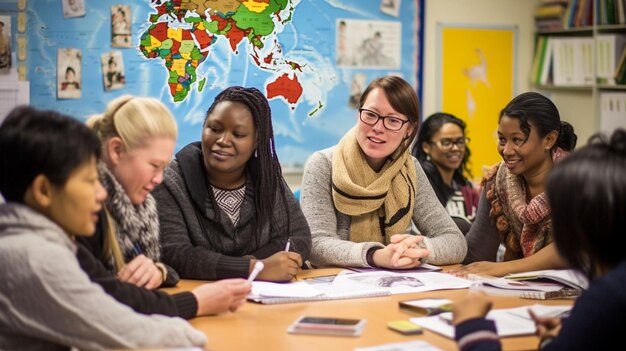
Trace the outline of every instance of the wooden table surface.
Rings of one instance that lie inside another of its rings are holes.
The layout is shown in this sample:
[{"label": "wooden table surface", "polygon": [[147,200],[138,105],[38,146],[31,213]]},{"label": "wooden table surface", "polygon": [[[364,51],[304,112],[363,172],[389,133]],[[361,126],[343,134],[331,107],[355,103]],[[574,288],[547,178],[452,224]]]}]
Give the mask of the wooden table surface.
[{"label": "wooden table surface", "polygon": [[[407,294],[402,294],[371,298],[265,305],[248,302],[237,311],[217,316],[195,318],[189,322],[208,336],[207,350],[221,351],[232,350],[270,350],[274,351],[291,350],[297,351],[318,350],[332,350],[341,351],[387,343],[417,340],[423,340],[444,350],[457,350],[456,343],[452,340],[426,330],[420,335],[406,336],[390,330],[386,326],[389,321],[410,318],[416,316],[399,310],[398,301],[417,298],[436,297],[457,301],[468,295],[469,289],[456,289]],[[291,323],[301,315],[322,316],[347,318],[366,319],[367,323],[361,336],[354,337],[289,334],[285,331]],[[494,308],[510,308],[538,303],[547,304],[572,304],[573,300],[533,300],[505,297],[490,297],[494,302]],[[538,338],[534,336],[502,338],[503,350],[537,350]],[[339,272],[338,267],[305,271],[298,275],[297,280],[315,276],[335,274]],[[182,280],[176,288],[162,289],[170,293],[189,290],[205,281]]]}]

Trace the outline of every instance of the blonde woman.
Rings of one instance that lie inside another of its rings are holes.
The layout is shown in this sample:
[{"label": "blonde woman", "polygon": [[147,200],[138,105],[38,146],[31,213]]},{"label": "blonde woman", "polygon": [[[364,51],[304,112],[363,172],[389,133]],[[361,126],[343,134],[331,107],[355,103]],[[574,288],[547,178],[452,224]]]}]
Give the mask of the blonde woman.
[{"label": "blonde woman", "polygon": [[117,274],[118,279],[145,288],[152,289],[162,286],[173,286],[179,281],[178,274],[171,268],[160,262],[161,254],[159,235],[159,222],[155,200],[149,193],[163,180],[163,171],[172,158],[177,136],[177,127],[176,122],[169,110],[158,99],[125,95],[110,102],[103,114],[93,116],[86,122],[97,134],[102,144],[102,159],[98,165],[99,178],[109,195],[106,201],[96,233],[93,237],[85,238],[81,241],[95,256],[100,258],[107,268]]}]

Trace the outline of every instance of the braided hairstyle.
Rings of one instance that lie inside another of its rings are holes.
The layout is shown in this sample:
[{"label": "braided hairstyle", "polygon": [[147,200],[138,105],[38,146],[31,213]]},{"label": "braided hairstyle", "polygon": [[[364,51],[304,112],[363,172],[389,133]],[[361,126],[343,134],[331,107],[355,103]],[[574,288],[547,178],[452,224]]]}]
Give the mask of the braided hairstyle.
[{"label": "braided hairstyle", "polygon": [[[283,185],[282,171],[276,150],[271,115],[271,111],[268,101],[261,91],[255,88],[247,88],[239,86],[232,86],[219,93],[208,110],[204,121],[205,125],[208,118],[219,103],[224,101],[239,102],[247,106],[251,113],[256,131],[257,148],[255,152],[247,162],[246,168],[253,178],[255,189],[255,203],[256,211],[255,215],[256,241],[258,246],[263,229],[271,224],[276,190],[278,188],[282,196],[285,197],[285,189]],[[288,215],[288,208],[284,210]]]}]

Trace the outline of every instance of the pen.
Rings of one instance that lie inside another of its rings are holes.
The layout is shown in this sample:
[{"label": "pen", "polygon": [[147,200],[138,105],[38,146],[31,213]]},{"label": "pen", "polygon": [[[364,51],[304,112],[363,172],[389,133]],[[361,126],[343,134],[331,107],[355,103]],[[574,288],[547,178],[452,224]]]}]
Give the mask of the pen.
[{"label": "pen", "polygon": [[259,261],[257,261],[254,266],[252,271],[249,276],[247,280],[250,283],[256,278],[259,273],[263,270],[264,266],[263,262]]},{"label": "pen", "polygon": [[132,248],[132,251],[135,256],[139,256],[141,253],[141,247],[139,243],[135,243]]},{"label": "pen", "polygon": [[290,241],[288,238],[285,248],[284,252],[285,250],[285,252],[289,252],[290,246]]},{"label": "pen", "polygon": [[452,322],[452,313],[448,312],[444,313],[442,313],[438,315],[439,319],[448,325],[453,325]]}]

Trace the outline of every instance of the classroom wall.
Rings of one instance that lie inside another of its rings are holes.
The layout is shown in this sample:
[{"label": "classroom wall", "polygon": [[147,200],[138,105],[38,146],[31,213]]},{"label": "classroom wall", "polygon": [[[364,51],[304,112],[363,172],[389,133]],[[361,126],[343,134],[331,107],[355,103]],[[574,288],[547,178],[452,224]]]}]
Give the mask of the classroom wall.
[{"label": "classroom wall", "polygon": [[[534,89],[530,86],[529,77],[534,47],[534,24],[533,13],[540,0],[426,0],[424,43],[423,114],[427,116],[437,111],[437,90],[436,75],[437,53],[436,35],[438,23],[449,24],[517,25],[518,29],[517,64],[517,77],[516,90],[517,94]],[[579,139],[579,146],[584,145],[589,137],[598,130],[599,122],[594,112],[592,91],[555,91],[539,91],[551,98],[559,110],[562,119],[571,123],[574,127]],[[493,116],[496,124],[497,116]]]},{"label": "classroom wall", "polygon": [[[534,25],[533,12],[540,0],[425,0],[424,48],[423,87],[422,103],[423,107],[423,115],[427,116],[437,111],[437,84],[436,79],[437,51],[436,37],[438,24],[507,25],[516,25],[518,29],[516,94],[532,90],[529,80],[532,59],[534,48]],[[590,91],[577,93],[553,91],[541,91],[554,100],[561,114],[562,119],[573,124],[579,137],[579,145],[584,144],[589,136],[597,130],[597,119],[593,117],[593,99]],[[301,185],[301,174],[291,173],[286,175],[287,182],[293,190]],[[497,116],[494,116],[494,124],[497,123]]]}]

